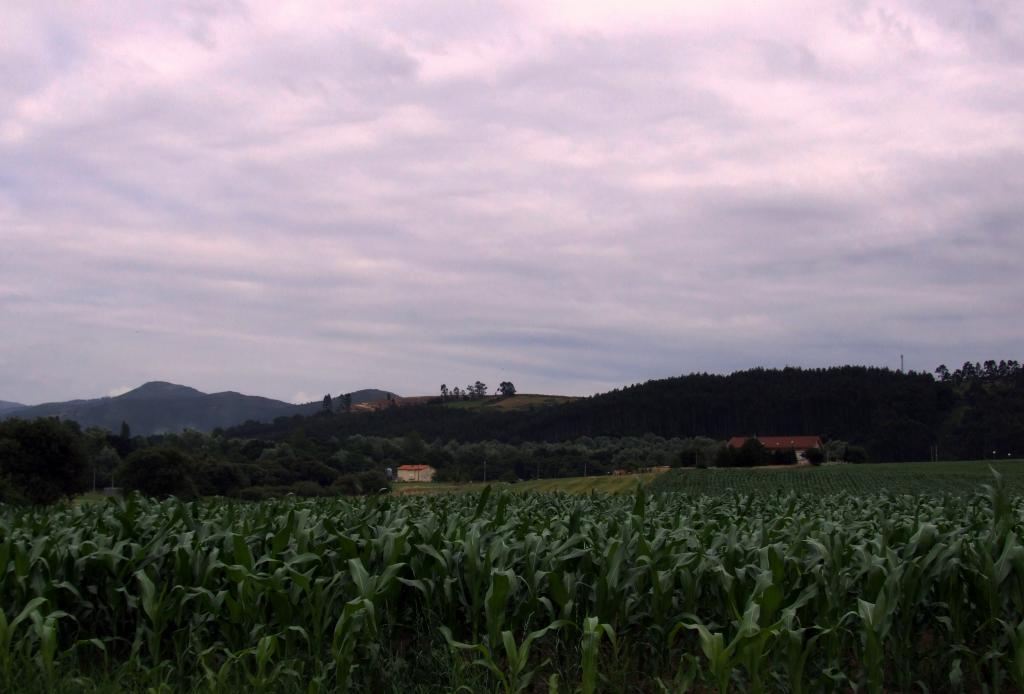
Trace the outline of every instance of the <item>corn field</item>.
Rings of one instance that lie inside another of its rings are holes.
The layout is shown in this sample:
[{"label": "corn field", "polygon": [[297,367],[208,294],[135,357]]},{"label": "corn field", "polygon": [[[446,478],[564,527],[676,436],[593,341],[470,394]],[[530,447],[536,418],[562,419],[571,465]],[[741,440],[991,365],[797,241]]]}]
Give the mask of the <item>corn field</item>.
[{"label": "corn field", "polygon": [[152,501],[136,498],[73,507],[0,510],[0,691],[289,691],[618,692],[1019,691],[1024,685],[1024,506],[997,481],[986,492],[970,496],[849,495],[826,498],[781,494],[694,497],[680,494],[589,495],[480,493],[391,498],[291,500],[256,503]]}]

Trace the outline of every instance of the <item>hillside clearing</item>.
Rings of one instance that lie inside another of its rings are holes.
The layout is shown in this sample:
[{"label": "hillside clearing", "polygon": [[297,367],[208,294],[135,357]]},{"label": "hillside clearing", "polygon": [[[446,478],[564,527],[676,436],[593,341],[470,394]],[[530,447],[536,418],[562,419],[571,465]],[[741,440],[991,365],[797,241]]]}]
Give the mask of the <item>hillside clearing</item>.
[{"label": "hillside clearing", "polygon": [[454,409],[511,411],[528,410],[532,408],[549,407],[564,404],[579,399],[571,396],[536,394],[517,394],[511,397],[497,396],[491,396],[478,400],[464,400],[445,403],[446,406]]}]

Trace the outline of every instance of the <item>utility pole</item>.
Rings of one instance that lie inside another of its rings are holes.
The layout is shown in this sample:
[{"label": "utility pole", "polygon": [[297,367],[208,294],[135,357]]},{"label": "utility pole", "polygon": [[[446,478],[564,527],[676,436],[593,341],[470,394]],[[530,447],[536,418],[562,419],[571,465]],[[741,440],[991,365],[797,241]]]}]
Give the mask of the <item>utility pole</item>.
[{"label": "utility pole", "polygon": [[487,479],[487,462],[485,458],[483,461],[483,482],[486,483]]},{"label": "utility pole", "polygon": [[904,356],[902,353],[900,356],[901,367],[900,365],[900,372],[904,374]]}]

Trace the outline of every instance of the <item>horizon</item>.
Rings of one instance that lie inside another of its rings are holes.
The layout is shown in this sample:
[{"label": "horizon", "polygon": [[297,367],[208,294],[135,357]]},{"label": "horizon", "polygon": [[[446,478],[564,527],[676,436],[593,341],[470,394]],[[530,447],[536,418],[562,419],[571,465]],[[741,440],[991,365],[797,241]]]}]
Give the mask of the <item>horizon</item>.
[{"label": "horizon", "polygon": [[[366,390],[378,390],[392,393],[400,398],[439,396],[440,392],[403,392],[390,388],[374,386],[367,386],[335,392],[331,391],[318,395],[299,393],[304,399],[291,400],[264,393],[252,392],[232,388],[212,390],[191,383],[155,378],[136,385],[116,388],[99,395],[81,395],[46,401],[28,402],[0,397],[0,401],[33,407],[51,402],[115,398],[151,384],[166,384],[198,391],[205,396],[223,393],[234,393],[246,396],[264,397],[296,405],[318,403],[328,394],[333,398]],[[709,375],[726,377],[747,371],[797,369],[808,370],[842,368],[854,368],[877,369],[935,377],[935,370],[892,367],[888,365],[854,364],[848,363],[806,367],[789,364],[782,366],[752,366],[727,372],[698,371],[652,377],[643,381],[625,382],[604,390],[582,393],[565,393],[543,392],[532,389],[525,390],[516,386],[518,395],[542,395],[576,397],[589,397],[647,382],[699,375]],[[960,368],[963,364],[943,364],[953,370]],[[489,391],[496,389],[496,385],[485,382]],[[448,387],[464,387],[454,383]],[[971,363],[980,363],[978,359]]]},{"label": "horizon", "polygon": [[224,7],[24,5],[6,9],[0,39],[0,399],[29,404],[111,395],[157,379],[214,392],[230,390],[292,402],[323,397],[323,384],[361,383],[398,393],[431,394],[452,375],[516,384],[522,391],[583,396],[677,374],[856,364],[921,371],[987,358],[1015,358],[1024,342],[1020,264],[1024,249],[1024,13],[1013,6],[915,0],[822,3],[794,0],[757,8],[742,3],[506,2],[478,6],[400,1],[344,6],[319,1],[293,7],[255,0]]}]

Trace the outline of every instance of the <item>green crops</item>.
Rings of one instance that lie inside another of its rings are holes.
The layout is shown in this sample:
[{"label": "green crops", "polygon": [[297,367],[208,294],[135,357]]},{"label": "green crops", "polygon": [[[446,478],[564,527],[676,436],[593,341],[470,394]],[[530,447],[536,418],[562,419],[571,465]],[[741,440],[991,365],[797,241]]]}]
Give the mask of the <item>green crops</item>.
[{"label": "green crops", "polygon": [[938,498],[876,495],[821,498],[775,495],[730,497],[517,495],[493,494],[294,500],[254,504],[154,502],[138,499],[69,508],[0,511],[0,691],[527,691],[590,692],[763,691],[1001,691],[1024,686],[1024,549],[1020,542],[1024,508],[998,487],[976,496]]}]

